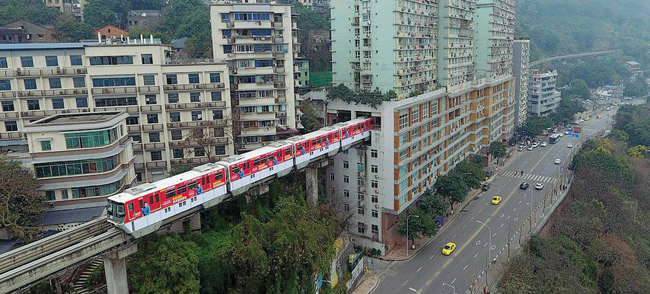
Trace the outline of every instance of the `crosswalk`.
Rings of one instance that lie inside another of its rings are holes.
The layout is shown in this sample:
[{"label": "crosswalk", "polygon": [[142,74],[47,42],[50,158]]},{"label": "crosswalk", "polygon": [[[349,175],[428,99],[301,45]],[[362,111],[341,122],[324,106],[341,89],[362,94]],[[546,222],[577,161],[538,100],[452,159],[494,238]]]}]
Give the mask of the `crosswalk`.
[{"label": "crosswalk", "polygon": [[551,177],[539,175],[530,174],[524,173],[523,177],[520,173],[521,172],[513,171],[505,171],[502,175],[502,176],[518,178],[522,179],[527,180],[533,183],[540,182],[548,183],[552,184],[556,182],[558,180],[556,179]]}]

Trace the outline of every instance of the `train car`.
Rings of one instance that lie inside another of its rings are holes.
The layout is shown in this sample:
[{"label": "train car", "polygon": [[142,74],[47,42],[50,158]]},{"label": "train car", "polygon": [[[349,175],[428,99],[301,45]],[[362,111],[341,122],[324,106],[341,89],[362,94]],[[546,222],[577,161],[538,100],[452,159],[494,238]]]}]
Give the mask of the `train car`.
[{"label": "train car", "polygon": [[166,222],[174,219],[183,212],[198,206],[206,208],[216,205],[228,196],[226,188],[226,169],[222,166],[215,164],[207,164],[181,174],[152,183],[147,183],[128,189],[117,195],[109,197],[107,206],[108,220],[128,233],[138,238],[158,230]]},{"label": "train car", "polygon": [[234,196],[246,192],[252,184],[266,179],[273,176],[283,176],[289,173],[293,167],[293,161],[294,149],[292,144],[281,141],[269,145],[243,154],[229,157],[224,159],[218,163],[226,168],[228,177],[228,191]]},{"label": "train car", "polygon": [[353,144],[359,141],[370,137],[370,132],[372,119],[363,118],[359,118],[346,122],[338,123],[332,126],[341,129],[341,148],[344,150],[348,149]]},{"label": "train car", "polygon": [[328,154],[331,156],[335,155],[340,150],[341,134],[340,129],[335,127],[326,127],[317,131],[287,139],[293,145],[296,152],[294,161],[298,170],[305,167],[311,162],[321,156]]}]

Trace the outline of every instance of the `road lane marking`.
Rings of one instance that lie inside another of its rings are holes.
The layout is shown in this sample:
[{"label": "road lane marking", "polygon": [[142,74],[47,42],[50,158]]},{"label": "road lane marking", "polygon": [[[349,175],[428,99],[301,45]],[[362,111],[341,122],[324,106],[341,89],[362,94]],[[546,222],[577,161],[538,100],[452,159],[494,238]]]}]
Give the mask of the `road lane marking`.
[{"label": "road lane marking", "polygon": [[443,264],[442,269],[444,269],[450,264],[453,259],[453,257],[449,259]]},{"label": "road lane marking", "polygon": [[468,265],[465,265],[464,269],[463,267],[463,271],[465,271],[467,269]]},{"label": "road lane marking", "polygon": [[455,277],[453,281],[452,279],[452,282],[449,284],[454,284],[454,282],[458,279],[456,278]]},{"label": "road lane marking", "polygon": [[433,255],[428,259],[431,260],[437,255],[435,254]]},{"label": "road lane marking", "polygon": [[429,279],[426,283],[427,287],[428,286],[432,283],[432,279]]},{"label": "road lane marking", "polygon": [[513,212],[516,211],[516,207],[517,208],[516,206],[513,210]]},{"label": "road lane marking", "polygon": [[408,280],[407,280],[401,285],[404,286],[408,283]]},{"label": "road lane marking", "polygon": [[500,228],[501,227],[502,229],[505,224],[506,223],[501,224]]},{"label": "road lane marking", "polygon": [[440,272],[441,271],[437,271],[434,275],[434,277],[435,277],[439,276]]},{"label": "road lane marking", "polygon": [[476,253],[473,258],[476,258],[478,255],[478,253]]},{"label": "road lane marking", "polygon": [[423,267],[419,267],[417,271],[415,272],[419,272],[422,268]]}]

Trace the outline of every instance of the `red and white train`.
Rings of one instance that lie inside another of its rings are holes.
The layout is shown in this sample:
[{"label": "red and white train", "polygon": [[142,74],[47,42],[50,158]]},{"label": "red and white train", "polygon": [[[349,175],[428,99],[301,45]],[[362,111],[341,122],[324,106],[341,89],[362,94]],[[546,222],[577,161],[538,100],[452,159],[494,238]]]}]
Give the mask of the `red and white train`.
[{"label": "red and white train", "polygon": [[229,197],[238,195],[245,192],[256,183],[268,180],[273,177],[283,177],[293,170],[304,168],[310,163],[324,156],[332,156],[342,150],[346,150],[353,144],[370,137],[371,119],[364,118],[336,124],[304,135],[294,137],[239,155],[232,156],[215,163],[210,163],[197,167],[190,171],[152,183],[147,183],[128,189],[117,195],[108,198],[107,211],[109,221],[137,238],[158,230],[163,224],[180,217],[187,211],[199,205],[205,209],[218,204]]}]

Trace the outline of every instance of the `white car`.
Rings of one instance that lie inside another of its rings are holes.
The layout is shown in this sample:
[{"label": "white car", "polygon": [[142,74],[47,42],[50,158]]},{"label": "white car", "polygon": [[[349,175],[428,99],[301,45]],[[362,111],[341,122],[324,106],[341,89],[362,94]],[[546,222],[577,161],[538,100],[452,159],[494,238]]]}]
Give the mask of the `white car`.
[{"label": "white car", "polygon": [[547,142],[543,142],[539,145],[542,147],[547,147]]},{"label": "white car", "polygon": [[531,145],[532,146],[528,146],[527,150],[532,151],[534,147]]},{"label": "white car", "polygon": [[562,161],[558,158],[559,159],[555,159],[555,164],[559,165],[561,162]]},{"label": "white car", "polygon": [[537,148],[539,145],[539,143],[535,142],[532,146],[533,148]]},{"label": "white car", "polygon": [[542,183],[536,183],[535,185],[535,189],[538,190],[542,190],[544,186]]},{"label": "white car", "polygon": [[569,131],[565,131],[564,133],[565,135],[569,135]]},{"label": "white car", "polygon": [[567,144],[568,149],[569,148],[573,148],[574,147],[572,143],[568,143],[570,144]]}]

